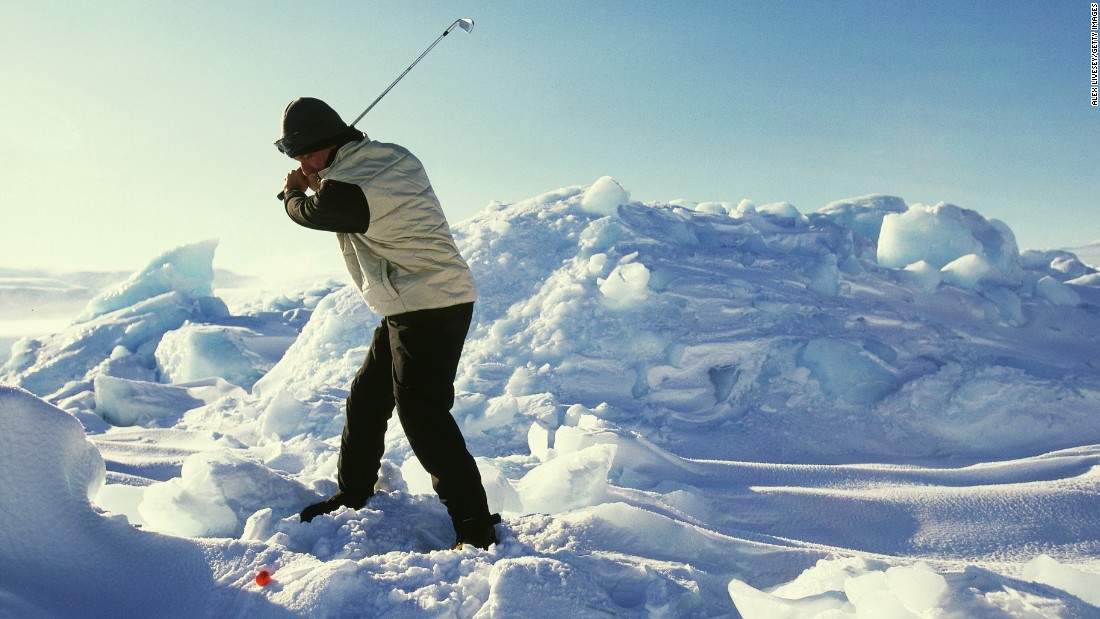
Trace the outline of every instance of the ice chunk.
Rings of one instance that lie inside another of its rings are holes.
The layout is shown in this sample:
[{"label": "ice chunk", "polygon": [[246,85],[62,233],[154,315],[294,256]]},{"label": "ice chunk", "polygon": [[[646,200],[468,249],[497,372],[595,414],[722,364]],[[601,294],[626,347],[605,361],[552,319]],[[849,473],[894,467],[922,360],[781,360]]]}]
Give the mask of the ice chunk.
[{"label": "ice chunk", "polygon": [[852,606],[846,602],[838,592],[828,592],[797,599],[788,599],[761,591],[740,580],[729,581],[727,589],[737,610],[744,619],[804,619],[820,617],[832,617],[841,618],[852,617]]},{"label": "ice chunk", "polygon": [[861,197],[837,201],[830,203],[818,211],[855,234],[870,239],[873,243],[878,244],[883,219],[887,214],[896,213],[903,213],[909,209],[902,198],[883,195],[869,195]]},{"label": "ice chunk", "polygon": [[[486,494],[488,503],[491,511],[521,512],[523,508],[518,492],[513,488],[511,483],[489,458],[475,458]],[[431,476],[415,456],[409,456],[399,468],[399,474],[410,494],[435,494]]]},{"label": "ice chunk", "polygon": [[104,375],[94,377],[95,404],[97,413],[114,426],[152,425],[169,425],[177,421],[184,412],[204,404],[203,400],[194,397],[183,387],[131,380]]},{"label": "ice chunk", "polygon": [[485,432],[495,428],[511,426],[512,421],[519,412],[519,406],[517,398],[509,393],[489,400],[482,416],[478,417],[467,417],[464,426],[468,432]]},{"label": "ice chunk", "polygon": [[924,563],[890,567],[884,571],[871,569],[865,560],[854,558],[829,558],[820,561],[793,581],[766,593],[735,580],[729,584],[729,592],[741,614],[747,618],[796,617],[827,617],[865,619],[909,619],[919,617],[939,616],[945,608],[950,587],[946,579]]},{"label": "ice chunk", "polygon": [[737,204],[733,202],[725,202],[709,201],[696,204],[694,210],[699,212],[720,215],[729,215],[736,212],[737,208]]},{"label": "ice chunk", "polygon": [[924,563],[919,562],[908,566],[895,566],[887,569],[885,573],[888,590],[901,601],[905,608],[914,613],[921,614],[941,606],[949,588],[946,579]]},{"label": "ice chunk", "polygon": [[259,463],[227,451],[194,454],[184,462],[181,477],[148,486],[138,510],[151,528],[163,532],[186,536],[235,536],[240,534],[248,517],[262,508],[271,507],[281,518],[316,500],[315,493]]},{"label": "ice chunk", "polygon": [[897,268],[922,260],[941,267],[961,256],[982,251],[981,245],[973,236],[957,215],[960,210],[956,207],[914,205],[904,213],[885,214],[882,224],[877,255],[880,266]]},{"label": "ice chunk", "polygon": [[154,355],[162,377],[171,382],[183,382],[216,377],[248,389],[273,365],[274,360],[266,359],[252,349],[252,343],[260,341],[263,337],[260,333],[241,327],[193,324],[188,323],[175,330],[166,333],[159,342]]},{"label": "ice chunk", "polygon": [[817,339],[807,343],[800,353],[798,360],[799,365],[810,370],[811,377],[818,381],[823,393],[851,404],[870,404],[880,400],[896,388],[896,378],[882,363],[860,347],[848,342],[839,340]]},{"label": "ice chunk", "polygon": [[[1024,324],[1025,318],[1022,300],[1014,291],[1002,286],[992,286],[982,289],[982,296],[993,304],[997,315],[1007,324],[1016,325]],[[986,312],[988,319],[996,318],[995,313],[991,310]]]},{"label": "ice chunk", "polygon": [[1069,286],[1054,278],[1049,276],[1044,276],[1036,283],[1036,294],[1054,305],[1067,306],[1078,306],[1081,302],[1081,296]]},{"label": "ice chunk", "polygon": [[649,295],[648,285],[650,278],[650,271],[645,265],[639,262],[632,262],[625,264],[620,264],[613,269],[606,279],[598,280],[600,290],[608,306],[617,309],[625,309],[633,307],[647,299]]},{"label": "ice chunk", "polygon": [[1064,565],[1047,555],[1040,555],[1023,566],[1022,578],[1039,583],[1052,586],[1068,592],[1095,606],[1100,606],[1100,574],[1084,571],[1070,566]]},{"label": "ice chunk", "polygon": [[925,260],[921,260],[905,267],[900,274],[900,279],[912,285],[923,292],[931,292],[938,288],[943,279],[940,270]]},{"label": "ice chunk", "polygon": [[500,469],[495,466],[492,459],[479,457],[475,459],[482,478],[482,483],[485,490],[490,511],[520,512],[524,509],[519,494],[510,481]]},{"label": "ice chunk", "polygon": [[537,422],[533,422],[530,427],[527,435],[528,445],[532,454],[542,461],[545,461],[551,458],[550,443],[550,431]]},{"label": "ice chunk", "polygon": [[302,432],[303,428],[303,422],[308,415],[308,407],[286,390],[279,390],[270,398],[261,418],[261,430],[264,435],[286,439]]},{"label": "ice chunk", "polygon": [[[844,591],[848,599],[856,608],[855,619],[916,619],[917,615],[908,608],[891,587],[891,580],[885,572],[874,571],[848,579],[844,585]],[[912,589],[903,589],[907,596],[912,597]]]},{"label": "ice chunk", "polygon": [[212,296],[213,270],[212,264],[214,252],[218,244],[218,240],[207,240],[172,249],[156,257],[144,268],[119,285],[100,294],[91,300],[76,321],[84,322],[96,317],[169,292],[177,292],[183,296],[195,299]]},{"label": "ice chunk", "polygon": [[283,391],[294,393],[320,393],[345,390],[350,379],[361,364],[378,318],[368,310],[354,286],[346,286],[324,297],[319,303],[301,333],[275,366],[254,385],[253,390],[262,400],[269,401]]},{"label": "ice chunk", "polygon": [[1004,277],[1015,278],[1020,267],[1020,258],[1014,234],[1007,226],[997,220],[987,220],[976,212],[940,202],[937,206],[914,205],[905,213],[889,213],[883,218],[877,253],[878,264],[885,267],[898,268],[923,260],[941,268],[953,261],[969,254],[979,255],[1000,271]]},{"label": "ice chunk", "polygon": [[540,465],[528,472],[519,482],[517,489],[525,511],[532,513],[559,513],[602,502],[606,496],[608,485],[608,475],[614,460],[616,449],[614,445],[598,444],[576,452],[561,456]]},{"label": "ice chunk", "polygon": [[831,591],[843,591],[845,582],[850,578],[867,573],[874,570],[867,560],[859,557],[831,556],[819,560],[814,566],[804,571],[794,580],[772,589],[770,593],[784,598],[793,599],[812,596]]},{"label": "ice chunk", "polygon": [[944,282],[968,289],[973,289],[977,287],[978,283],[988,276],[994,268],[984,257],[977,254],[967,254],[945,265],[941,270]]},{"label": "ice chunk", "polygon": [[807,289],[822,295],[832,297],[837,295],[839,288],[840,276],[836,254],[826,254],[822,259],[808,271]]},{"label": "ice chunk", "polygon": [[1062,250],[1027,250],[1021,256],[1021,263],[1024,268],[1046,274],[1061,282],[1071,282],[1075,285],[1088,286],[1094,286],[1099,274],[1090,266],[1081,261],[1075,254]]},{"label": "ice chunk", "polygon": [[787,202],[776,202],[757,207],[757,212],[775,217],[781,219],[798,221],[802,219],[802,215],[798,209],[793,205]]},{"label": "ice chunk", "polygon": [[845,594],[850,602],[858,606],[867,600],[873,598],[878,592],[887,592],[887,585],[886,576],[883,571],[872,571],[850,578],[845,581],[843,586]]},{"label": "ice chunk", "polygon": [[1100,288],[1100,273],[1092,273],[1075,278],[1066,282],[1068,284],[1075,286],[1094,288]]},{"label": "ice chunk", "polygon": [[411,456],[404,461],[399,470],[409,492],[413,494],[432,494],[435,492],[432,482],[431,476],[423,467],[419,461],[415,456]]},{"label": "ice chunk", "polygon": [[609,176],[604,176],[597,180],[585,192],[580,204],[584,210],[600,215],[615,215],[619,206],[629,203],[629,194],[619,183]]}]

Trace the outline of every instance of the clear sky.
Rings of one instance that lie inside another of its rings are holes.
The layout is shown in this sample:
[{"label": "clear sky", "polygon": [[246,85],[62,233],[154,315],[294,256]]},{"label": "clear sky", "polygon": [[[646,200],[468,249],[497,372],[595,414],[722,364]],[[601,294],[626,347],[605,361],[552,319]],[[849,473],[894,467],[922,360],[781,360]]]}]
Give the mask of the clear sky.
[{"label": "clear sky", "polygon": [[275,196],[291,163],[273,147],[283,107],[299,95],[323,98],[350,122],[456,18],[471,17],[478,24],[470,36],[455,30],[358,125],[374,138],[404,144],[423,160],[452,223],[472,216],[493,200],[510,202],[611,175],[639,201],[750,199],[759,205],[786,200],[808,214],[837,199],[876,193],[898,195],[910,203],[950,202],[1008,223],[1023,249],[1079,246],[1100,239],[1100,110],[1090,102],[1090,3],[1085,0],[1024,1],[667,1],[517,2],[513,1],[335,2],[156,0],[77,2],[0,0],[2,83],[0,87],[0,267],[135,269],[170,247],[208,238],[222,239],[214,265],[253,274],[337,271],[343,268],[333,235],[299,228],[288,220]]}]

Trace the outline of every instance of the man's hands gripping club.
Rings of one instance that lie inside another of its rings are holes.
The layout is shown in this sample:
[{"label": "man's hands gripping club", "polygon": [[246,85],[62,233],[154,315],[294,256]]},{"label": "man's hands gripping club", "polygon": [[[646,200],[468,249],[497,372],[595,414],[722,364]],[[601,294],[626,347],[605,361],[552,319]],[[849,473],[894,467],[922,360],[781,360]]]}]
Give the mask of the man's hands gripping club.
[{"label": "man's hands gripping club", "polygon": [[315,192],[319,189],[319,178],[316,172],[308,175],[299,168],[290,171],[285,178],[283,191],[298,190],[303,191],[309,189]]},{"label": "man's hands gripping club", "polygon": [[292,158],[301,164],[299,168],[290,171],[285,178],[283,191],[277,196],[280,201],[284,201],[287,191],[294,190],[304,191],[310,189],[315,192],[319,191],[320,180],[318,174],[327,164],[327,160],[334,147],[323,149]]}]

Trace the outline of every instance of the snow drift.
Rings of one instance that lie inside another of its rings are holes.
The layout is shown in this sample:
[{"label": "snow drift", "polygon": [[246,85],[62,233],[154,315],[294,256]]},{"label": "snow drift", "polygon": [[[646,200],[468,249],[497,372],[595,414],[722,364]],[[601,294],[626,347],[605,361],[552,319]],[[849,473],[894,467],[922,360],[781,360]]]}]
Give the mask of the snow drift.
[{"label": "snow drift", "polygon": [[0,387],[0,422],[7,430],[0,434],[0,468],[4,473],[0,489],[0,508],[5,524],[0,530],[4,559],[0,564],[0,605],[14,616],[87,616],[89,608],[104,616],[164,616],[177,614],[180,608],[200,608],[214,584],[200,546],[190,541],[134,530],[123,516],[105,516],[88,501],[97,494],[105,478],[105,467],[98,451],[86,439],[79,421],[18,388]]},{"label": "snow drift", "polygon": [[[0,510],[11,515],[30,507],[48,517],[15,527],[0,550],[3,572],[0,609],[49,615],[114,614],[125,599],[152,613],[211,605],[222,615],[527,617],[535,607],[549,616],[1023,616],[1046,611],[1065,617],[1095,614],[1097,574],[1100,373],[1092,360],[1100,337],[1098,272],[1068,252],[1020,252],[1008,226],[954,205],[906,205],[899,197],[869,196],[839,201],[806,215],[789,203],[715,202],[640,204],[608,177],[513,204],[496,204],[453,228],[482,291],[457,382],[456,416],[481,467],[491,507],[505,514],[500,543],[488,552],[447,550],[450,524],[397,426],[389,433],[379,493],[361,512],[340,511],[301,526],[295,514],[305,503],[332,492],[346,386],[360,364],[376,320],[351,288],[329,281],[298,291],[234,291],[228,303],[213,286],[213,241],[170,250],[127,281],[101,292],[64,331],[19,341],[1,370],[0,407],[5,416]],[[106,565],[85,588],[66,593],[49,587],[87,565],[67,561],[71,552]],[[150,574],[167,569],[179,575],[181,585],[165,598]],[[262,590],[248,583],[259,568],[274,572],[275,582]],[[114,571],[129,554],[144,571],[120,576]],[[91,599],[96,587],[110,591],[101,603]]]}]

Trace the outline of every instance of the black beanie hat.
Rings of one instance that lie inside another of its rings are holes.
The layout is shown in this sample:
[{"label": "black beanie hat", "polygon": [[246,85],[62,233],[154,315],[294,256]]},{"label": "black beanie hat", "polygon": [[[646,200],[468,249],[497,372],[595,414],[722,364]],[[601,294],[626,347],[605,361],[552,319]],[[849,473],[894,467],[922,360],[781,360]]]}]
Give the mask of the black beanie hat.
[{"label": "black beanie hat", "polygon": [[302,97],[291,102],[285,109],[282,120],[282,137],[274,143],[278,149],[289,157],[294,157],[312,152],[347,141],[349,136],[353,131],[328,104],[318,99],[306,97]]}]

